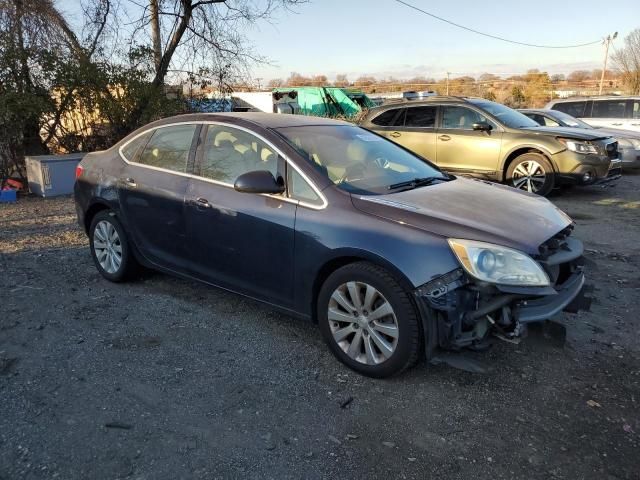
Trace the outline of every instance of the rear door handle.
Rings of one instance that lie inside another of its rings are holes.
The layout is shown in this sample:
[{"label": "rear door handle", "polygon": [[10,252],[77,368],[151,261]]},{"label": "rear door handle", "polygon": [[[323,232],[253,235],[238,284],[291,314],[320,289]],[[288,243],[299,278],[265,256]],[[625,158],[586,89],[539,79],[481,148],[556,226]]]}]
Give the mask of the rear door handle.
[{"label": "rear door handle", "polygon": [[394,138],[397,138],[401,136],[401,133],[399,132],[394,132],[390,133],[390,136]]},{"label": "rear door handle", "polygon": [[128,177],[124,179],[124,182],[127,186],[135,188],[137,185],[134,179],[130,177]]},{"label": "rear door handle", "polygon": [[441,135],[437,138],[439,138],[439,140],[444,141],[448,141],[452,138],[448,135]]}]

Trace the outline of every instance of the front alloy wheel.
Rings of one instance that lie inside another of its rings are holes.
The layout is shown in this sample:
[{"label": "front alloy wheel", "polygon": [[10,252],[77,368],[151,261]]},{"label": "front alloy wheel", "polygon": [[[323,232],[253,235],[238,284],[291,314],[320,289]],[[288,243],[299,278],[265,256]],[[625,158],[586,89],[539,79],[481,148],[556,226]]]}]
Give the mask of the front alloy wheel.
[{"label": "front alloy wheel", "polygon": [[326,342],[336,357],[346,365],[364,375],[380,378],[396,374],[412,366],[418,361],[424,338],[419,317],[410,291],[406,290],[390,272],[369,262],[361,261],[346,265],[336,270],[324,281],[317,298],[317,316],[320,329]]},{"label": "front alloy wheel", "polygon": [[337,344],[349,357],[358,362],[369,365],[376,365],[383,362],[392,356],[397,346],[398,338],[398,323],[392,306],[376,288],[366,283],[351,281],[341,285],[332,293],[327,314],[332,335]]},{"label": "front alloy wheel", "polygon": [[549,161],[542,155],[534,152],[530,152],[519,156],[510,164],[507,173],[507,183],[513,187],[522,190],[538,195],[545,196],[553,189],[554,183],[554,174],[553,169]]}]

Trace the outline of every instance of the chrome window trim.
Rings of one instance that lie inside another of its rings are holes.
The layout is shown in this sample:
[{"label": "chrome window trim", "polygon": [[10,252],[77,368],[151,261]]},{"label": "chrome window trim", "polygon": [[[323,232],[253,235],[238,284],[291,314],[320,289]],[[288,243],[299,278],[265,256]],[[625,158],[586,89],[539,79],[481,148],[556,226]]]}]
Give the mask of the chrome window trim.
[{"label": "chrome window trim", "polygon": [[240,130],[245,132],[259,139],[280,156],[305,180],[322,201],[321,205],[298,200],[280,195],[266,194],[261,195],[276,199],[315,210],[322,210],[328,206],[328,202],[322,192],[294,162],[278,148],[260,134],[245,127],[225,122],[201,120],[202,121],[189,121],[175,122],[146,129],[130,139],[119,147],[118,151],[121,158],[127,164],[158,171],[204,181],[221,186],[233,189],[233,184],[183,172],[179,172],[154,166],[146,165],[128,160],[123,153],[123,149],[131,142],[140,136],[157,129],[181,125],[219,125]]}]

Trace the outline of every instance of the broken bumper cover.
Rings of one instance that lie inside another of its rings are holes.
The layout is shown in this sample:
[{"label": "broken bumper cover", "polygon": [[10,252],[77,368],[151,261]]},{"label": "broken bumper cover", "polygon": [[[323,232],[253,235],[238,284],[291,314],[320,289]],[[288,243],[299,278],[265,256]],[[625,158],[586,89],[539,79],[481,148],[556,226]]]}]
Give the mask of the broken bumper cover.
[{"label": "broken bumper cover", "polygon": [[563,283],[561,287],[556,288],[556,294],[546,296],[532,300],[524,300],[517,305],[514,309],[514,315],[518,322],[523,323],[528,323],[546,320],[553,317],[565,309],[569,312],[574,313],[580,310],[587,309],[590,304],[590,300],[584,297],[583,289],[584,287],[585,277],[581,268],[575,272],[572,276]]},{"label": "broken bumper cover", "polygon": [[487,343],[487,337],[492,333],[504,339],[514,340],[525,334],[528,324],[551,319],[563,311],[571,313],[589,309],[591,300],[584,296],[585,286],[583,243],[576,239],[563,237],[554,243],[555,247],[537,259],[551,279],[552,285],[544,287],[517,287],[483,283],[473,279],[460,268],[435,279],[415,290],[415,294],[423,320],[427,358],[438,348],[456,350],[467,347],[478,348]]}]

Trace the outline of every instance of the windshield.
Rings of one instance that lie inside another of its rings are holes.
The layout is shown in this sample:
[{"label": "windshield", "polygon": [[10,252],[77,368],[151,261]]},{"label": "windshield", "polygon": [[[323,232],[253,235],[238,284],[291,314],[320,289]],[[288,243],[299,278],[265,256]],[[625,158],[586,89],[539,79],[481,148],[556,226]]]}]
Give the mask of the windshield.
[{"label": "windshield", "polygon": [[563,112],[557,111],[553,111],[553,113],[549,112],[548,115],[556,120],[563,126],[571,127],[576,128],[580,128],[593,129],[592,126],[570,115]]},{"label": "windshield", "polygon": [[520,128],[539,127],[538,123],[519,112],[506,106],[494,102],[483,100],[468,100],[472,103],[491,115],[504,125],[511,128]]},{"label": "windshield", "polygon": [[[312,165],[340,188],[349,192],[367,195],[393,193],[389,187],[419,179],[436,177],[435,181],[449,179],[446,175],[424,160],[405,150],[394,143],[359,127],[345,125],[317,126],[281,127],[277,130],[291,146],[295,148]],[[416,182],[413,187],[430,184],[429,182]]]}]

